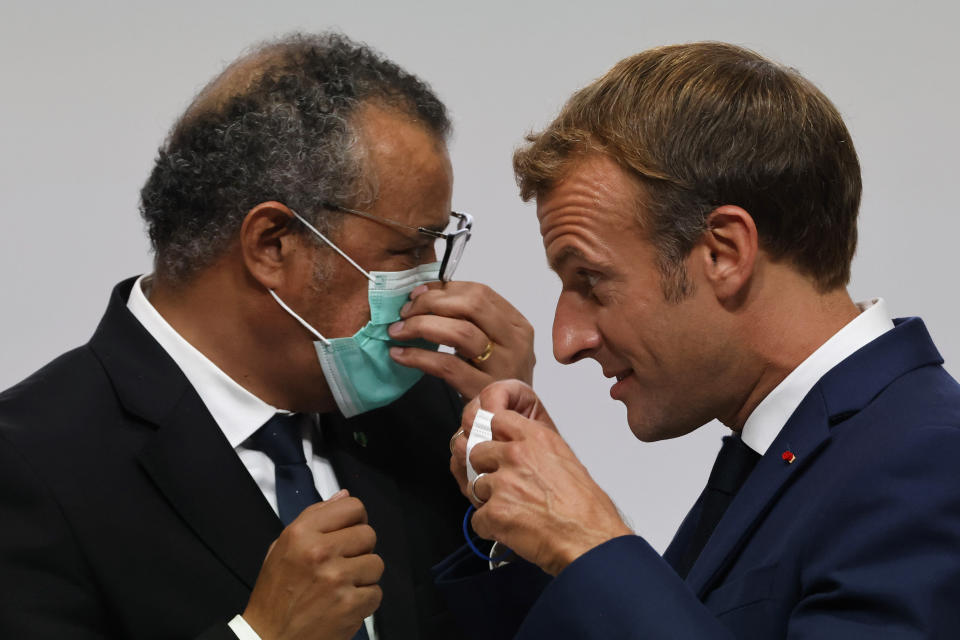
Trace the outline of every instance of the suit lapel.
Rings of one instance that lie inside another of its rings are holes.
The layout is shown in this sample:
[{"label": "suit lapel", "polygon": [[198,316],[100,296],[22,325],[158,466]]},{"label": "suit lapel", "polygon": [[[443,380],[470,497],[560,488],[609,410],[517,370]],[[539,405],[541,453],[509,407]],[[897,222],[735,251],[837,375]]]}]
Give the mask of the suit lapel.
[{"label": "suit lapel", "polygon": [[688,546],[699,519],[704,498],[705,489],[700,495],[685,517],[663,555],[664,560],[676,570]]},{"label": "suit lapel", "polygon": [[[856,414],[896,378],[918,367],[941,364],[942,360],[920,318],[895,320],[895,328],[862,348],[824,375],[799,405],[732,502],[688,575],[687,583],[701,599],[716,586],[774,502],[791,481],[809,469],[819,454],[829,443],[832,428]],[[797,457],[792,464],[784,461],[781,456],[787,449]],[[668,553],[680,542],[682,532],[687,525],[686,519]]]},{"label": "suit lapel", "polygon": [[103,365],[113,384],[119,400],[125,409],[156,429],[138,456],[141,465],[171,506],[206,545],[239,579],[252,588],[269,545],[282,529],[280,522],[195,391],[175,363],[129,311],[125,305],[134,280],[130,279],[115,287],[107,312],[90,342],[90,347]]},{"label": "suit lapel", "polygon": [[369,523],[377,533],[376,551],[385,562],[385,570],[380,583],[384,596],[376,615],[378,628],[391,630],[391,637],[418,637],[417,606],[408,542],[400,491],[395,480],[365,459],[363,448],[354,438],[354,428],[358,422],[329,425],[334,434],[325,434],[330,445],[330,458],[341,486],[363,501],[367,511]]},{"label": "suit lapel", "polygon": [[[689,573],[686,583],[702,599],[737,555],[756,526],[791,479],[804,472],[828,442],[830,434],[826,412],[819,390],[815,386],[794,413],[768,451],[761,459],[728,508]],[[785,449],[791,451],[796,457],[793,463],[787,463],[780,456]]]},{"label": "suit lapel", "polygon": [[171,505],[211,551],[242,581],[252,590],[269,546],[283,530],[280,521],[199,398],[191,389],[161,423],[152,440],[142,451],[139,457],[141,464]]}]

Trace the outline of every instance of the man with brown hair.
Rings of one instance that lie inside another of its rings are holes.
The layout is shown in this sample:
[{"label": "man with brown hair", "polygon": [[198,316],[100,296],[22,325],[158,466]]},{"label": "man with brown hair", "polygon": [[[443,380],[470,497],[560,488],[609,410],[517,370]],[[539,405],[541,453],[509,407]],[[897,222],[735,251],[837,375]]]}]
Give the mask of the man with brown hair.
[{"label": "man with brown hair", "polygon": [[[559,116],[514,157],[523,198],[535,197],[547,259],[562,281],[553,330],[554,354],[562,364],[592,357],[615,382],[609,394],[626,405],[630,429],[644,442],[684,435],[715,418],[731,428],[703,491],[662,558],[631,529],[563,440],[531,388],[518,381],[494,383],[469,404],[452,443],[451,469],[477,510],[471,521],[478,535],[510,548],[517,556],[505,567],[479,572],[463,550],[437,568],[441,585],[477,637],[560,638],[953,638],[960,623],[960,389],[949,375],[920,318],[891,320],[882,299],[854,304],[845,289],[854,252],[861,185],[858,161],[848,132],[834,106],[801,75],[746,50],[719,42],[655,48],[627,59],[571,98]],[[467,437],[480,408],[491,415],[492,443]],[[467,442],[475,477],[467,481]],[[498,605],[487,616],[480,602]]]}]

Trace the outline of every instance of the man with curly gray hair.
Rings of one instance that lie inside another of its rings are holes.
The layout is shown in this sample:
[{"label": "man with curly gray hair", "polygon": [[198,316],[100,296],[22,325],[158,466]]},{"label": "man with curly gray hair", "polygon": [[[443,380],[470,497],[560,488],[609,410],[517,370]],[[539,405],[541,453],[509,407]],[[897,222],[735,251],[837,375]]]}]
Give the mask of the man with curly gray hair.
[{"label": "man with curly gray hair", "polygon": [[155,273],[121,281],[93,338],[0,396],[0,633],[3,637],[76,638],[124,637],[449,639],[459,636],[432,586],[428,568],[460,543],[459,520],[467,506],[447,474],[447,438],[466,401],[495,379],[533,377],[532,330],[516,309],[484,285],[450,280],[471,232],[472,217],[451,210],[452,170],[445,143],[451,127],[445,107],[426,84],[375,52],[336,34],[290,36],[261,45],[233,63],[200,92],[173,128],[142,191],[142,212],[155,253]]}]

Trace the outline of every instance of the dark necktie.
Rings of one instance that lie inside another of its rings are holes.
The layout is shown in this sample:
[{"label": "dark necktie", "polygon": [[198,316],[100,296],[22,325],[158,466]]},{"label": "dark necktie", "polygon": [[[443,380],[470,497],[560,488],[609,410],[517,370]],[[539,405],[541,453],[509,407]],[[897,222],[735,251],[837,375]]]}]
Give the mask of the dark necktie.
[{"label": "dark necktie", "polygon": [[312,426],[312,420],[308,414],[281,414],[277,413],[249,438],[250,447],[264,452],[273,462],[275,466],[276,492],[279,517],[284,526],[288,525],[307,507],[322,499],[316,488],[313,476],[305,459],[302,436],[303,426],[308,423]]},{"label": "dark necktie", "polygon": [[[317,490],[312,473],[306,461],[303,448],[303,427],[307,425],[312,426],[312,420],[308,414],[281,414],[276,414],[251,436],[248,441],[252,448],[262,451],[272,460],[275,466],[276,491],[279,516],[284,526],[288,525],[307,507],[322,499]],[[352,640],[369,640],[365,626],[362,625]]]},{"label": "dark necktie", "polygon": [[738,435],[724,436],[722,446],[711,472],[703,496],[700,516],[693,534],[676,568],[678,573],[682,578],[686,577],[735,495],[762,456],[749,448]]}]

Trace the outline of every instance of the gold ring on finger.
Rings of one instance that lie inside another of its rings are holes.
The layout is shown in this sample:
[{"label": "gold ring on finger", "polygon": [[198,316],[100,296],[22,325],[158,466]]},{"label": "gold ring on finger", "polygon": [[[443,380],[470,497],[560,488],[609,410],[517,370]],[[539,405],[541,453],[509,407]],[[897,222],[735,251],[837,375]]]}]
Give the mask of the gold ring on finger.
[{"label": "gold ring on finger", "polygon": [[479,364],[485,361],[489,358],[493,351],[494,345],[492,341],[488,341],[481,354],[471,359],[475,363]]}]

